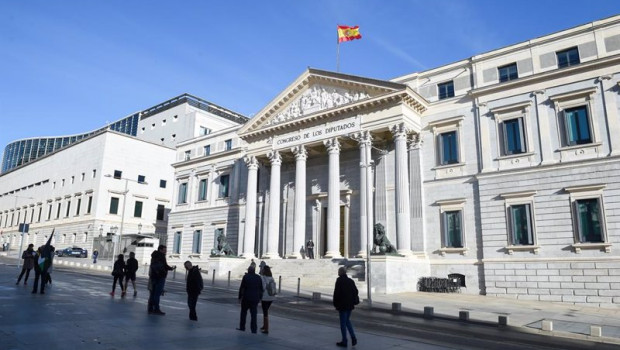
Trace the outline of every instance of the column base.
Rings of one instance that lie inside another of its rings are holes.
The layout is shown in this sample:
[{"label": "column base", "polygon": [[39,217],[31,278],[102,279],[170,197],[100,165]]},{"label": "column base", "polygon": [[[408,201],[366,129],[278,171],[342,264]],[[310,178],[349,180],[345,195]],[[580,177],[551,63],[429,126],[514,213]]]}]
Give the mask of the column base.
[{"label": "column base", "polygon": [[256,259],[256,255],[255,257],[254,253],[244,253],[240,256],[246,259]]},{"label": "column base", "polygon": [[396,251],[398,254],[406,257],[410,257],[413,256],[413,252],[409,249],[400,249]]},{"label": "column base", "polygon": [[281,259],[281,258],[278,253],[266,253],[260,258],[263,259]]},{"label": "column base", "polygon": [[359,251],[356,255],[356,257],[361,258],[366,258],[367,254],[366,255],[366,250],[361,250],[363,251]]},{"label": "column base", "polygon": [[339,251],[329,251],[325,254],[324,258],[334,259],[343,258]]},{"label": "column base", "polygon": [[293,253],[286,256],[286,259],[302,259],[302,258],[301,254],[297,252],[298,253]]}]

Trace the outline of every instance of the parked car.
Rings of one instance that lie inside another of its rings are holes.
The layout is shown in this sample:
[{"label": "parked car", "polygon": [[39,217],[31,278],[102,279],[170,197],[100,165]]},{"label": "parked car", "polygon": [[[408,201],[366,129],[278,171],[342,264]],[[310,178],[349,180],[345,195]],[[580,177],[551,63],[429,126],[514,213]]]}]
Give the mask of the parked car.
[{"label": "parked car", "polygon": [[88,254],[87,250],[79,247],[67,247],[67,248],[60,250],[56,250],[56,255],[59,257],[69,256],[76,257],[85,258],[89,255]]}]

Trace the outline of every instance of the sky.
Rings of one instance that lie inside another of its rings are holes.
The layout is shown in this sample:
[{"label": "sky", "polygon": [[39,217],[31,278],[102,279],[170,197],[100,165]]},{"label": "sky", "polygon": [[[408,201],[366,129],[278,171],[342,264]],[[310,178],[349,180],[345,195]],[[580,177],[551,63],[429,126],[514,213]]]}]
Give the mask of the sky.
[{"label": "sky", "polygon": [[515,1],[493,0],[367,0],[224,1],[146,0],[0,0],[0,153],[8,143],[22,138],[78,134],[90,131],[184,93],[189,93],[249,117],[257,113],[309,67],[336,72],[337,58],[336,25],[359,25],[362,39],[340,44],[340,72],[385,80],[434,68],[488,51],[615,15],[620,13],[620,3],[616,0],[523,0]]}]

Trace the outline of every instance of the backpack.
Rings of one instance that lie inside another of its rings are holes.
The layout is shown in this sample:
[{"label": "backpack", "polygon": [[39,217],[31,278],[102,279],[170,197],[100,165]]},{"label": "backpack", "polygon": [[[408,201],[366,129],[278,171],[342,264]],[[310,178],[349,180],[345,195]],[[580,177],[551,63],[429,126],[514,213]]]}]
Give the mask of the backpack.
[{"label": "backpack", "polygon": [[267,294],[270,296],[275,296],[277,293],[277,287],[275,282],[273,278],[271,278],[267,284],[266,288],[267,290]]}]

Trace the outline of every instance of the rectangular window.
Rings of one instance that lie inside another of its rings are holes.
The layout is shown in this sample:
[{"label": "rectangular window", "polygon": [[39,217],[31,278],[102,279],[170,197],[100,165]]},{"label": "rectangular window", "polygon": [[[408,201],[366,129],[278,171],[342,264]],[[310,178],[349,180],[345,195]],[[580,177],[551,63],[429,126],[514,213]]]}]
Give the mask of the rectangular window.
[{"label": "rectangular window", "polygon": [[205,147],[204,145],[204,156],[206,156],[210,155],[211,151],[211,149],[210,145],[206,145]]},{"label": "rectangular window", "polygon": [[85,179],[85,173],[81,173],[81,181],[84,181]]},{"label": "rectangular window", "polygon": [[134,213],[134,217],[140,218],[142,215],[143,202],[139,201],[137,201],[135,202]]},{"label": "rectangular window", "polygon": [[519,117],[514,119],[506,120],[502,123],[504,140],[503,139],[504,151],[504,155],[510,155],[524,153],[525,151],[525,138],[524,131],[523,118]]},{"label": "rectangular window", "polygon": [[564,118],[565,136],[566,138],[567,146],[592,143],[592,139],[589,121],[588,110],[586,106],[580,106],[578,107],[565,109],[563,112]]},{"label": "rectangular window", "polygon": [[227,198],[229,195],[229,175],[221,175],[220,178],[219,194],[219,198]]},{"label": "rectangular window", "polygon": [[160,204],[157,206],[156,219],[157,220],[161,221],[164,220],[165,210],[165,206]]},{"label": "rectangular window", "polygon": [[207,199],[207,179],[201,179],[199,183],[199,188],[198,199],[199,201],[203,201]]},{"label": "rectangular window", "polygon": [[166,188],[167,182],[166,180],[160,180],[160,188]]},{"label": "rectangular window", "polygon": [[443,213],[444,237],[445,248],[463,248],[462,232],[461,215],[461,211],[460,210],[456,211],[447,211]]},{"label": "rectangular window", "polygon": [[200,127],[200,136],[202,136],[210,134],[211,130],[205,127],[201,126]]},{"label": "rectangular window", "polygon": [[94,197],[90,196],[89,195],[88,200],[87,209],[86,214],[90,214],[91,213],[92,203],[92,198]]},{"label": "rectangular window", "polygon": [[97,173],[96,169],[93,169],[92,172],[92,178],[95,178],[96,176],[96,171]]},{"label": "rectangular window", "polygon": [[449,81],[449,82],[438,84],[438,90],[439,100],[445,99],[447,98],[454,97],[454,86],[453,81]]},{"label": "rectangular window", "polygon": [[558,64],[558,68],[562,68],[571,66],[576,65],[580,63],[579,53],[577,47],[573,47],[568,49],[556,52],[556,55]]},{"label": "rectangular window", "polygon": [[114,170],[114,176],[113,174],[114,179],[121,179],[122,175],[122,171],[118,170]]},{"label": "rectangular window", "polygon": [[181,237],[182,233],[180,232],[175,232],[174,236],[173,247],[173,253],[176,254],[180,254],[181,246]]},{"label": "rectangular window", "polygon": [[33,223],[35,210],[34,207],[31,212],[30,221],[28,222]]},{"label": "rectangular window", "polygon": [[48,207],[48,212],[47,219],[48,221],[51,220],[52,209],[52,205],[51,203]]},{"label": "rectangular window", "polygon": [[458,155],[458,144],[457,131],[449,131],[451,132],[442,133],[438,135],[439,141],[439,152],[440,160],[439,158],[440,165],[455,164],[459,162]]},{"label": "rectangular window", "polygon": [[112,197],[110,202],[110,206],[109,213],[112,214],[118,214],[119,198],[115,197]]},{"label": "rectangular window", "polygon": [[67,201],[67,205],[66,210],[65,217],[69,217],[70,213],[70,211],[71,201]]},{"label": "rectangular window", "polygon": [[187,183],[182,183],[179,185],[178,204],[183,204],[187,202]]},{"label": "rectangular window", "polygon": [[226,140],[224,142],[225,145],[224,150],[227,151],[232,149],[232,140],[230,139]]},{"label": "rectangular window", "polygon": [[577,222],[577,229],[580,243],[597,243],[604,242],[602,223],[602,216],[601,207],[598,198],[591,198],[589,199],[585,199],[575,200],[575,206]]},{"label": "rectangular window", "polygon": [[201,252],[202,234],[201,230],[195,230],[193,236],[192,253],[195,254],[200,254]]},{"label": "rectangular window", "polygon": [[57,205],[57,210],[56,217],[54,218],[59,219],[60,217],[61,207],[61,203],[59,202]]},{"label": "rectangular window", "polygon": [[37,222],[40,222],[41,221],[42,211],[42,207],[39,207],[39,209],[37,217]]},{"label": "rectangular window", "polygon": [[138,175],[138,183],[143,183],[147,182],[145,180],[145,176],[143,175]]},{"label": "rectangular window", "polygon": [[534,245],[531,209],[530,204],[521,204],[519,205],[513,205],[509,207],[509,221],[511,240],[512,245]]},{"label": "rectangular window", "polygon": [[191,151],[185,151],[184,154],[184,160],[189,160],[191,156]]},{"label": "rectangular window", "polygon": [[81,202],[81,198],[78,198],[77,204],[76,211],[75,215],[78,216],[80,213]]},{"label": "rectangular window", "polygon": [[516,62],[508,65],[504,66],[498,68],[499,77],[499,81],[502,82],[513,80],[518,78],[518,73],[517,66]]}]

